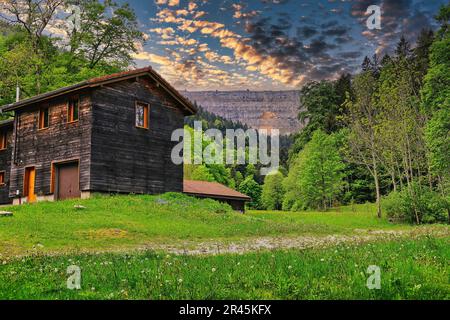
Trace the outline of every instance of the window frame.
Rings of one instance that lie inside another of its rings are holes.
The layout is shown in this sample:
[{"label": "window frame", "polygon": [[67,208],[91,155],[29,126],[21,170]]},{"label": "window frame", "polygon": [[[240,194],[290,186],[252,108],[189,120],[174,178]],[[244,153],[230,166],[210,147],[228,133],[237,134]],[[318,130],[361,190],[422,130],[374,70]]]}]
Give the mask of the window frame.
[{"label": "window frame", "polygon": [[8,149],[8,136],[7,131],[3,129],[4,130],[0,130],[0,151],[3,151]]},{"label": "window frame", "polygon": [[[150,104],[145,102],[140,101],[136,101],[135,104],[135,124],[136,128],[141,129],[149,130],[150,114]],[[143,118],[144,123],[143,126],[138,125],[137,120],[138,111],[138,107],[143,107],[144,109],[144,116],[143,114],[144,120]]]},{"label": "window frame", "polygon": [[[69,124],[76,123],[79,121],[80,115],[80,101],[79,96],[74,96],[70,98],[69,99],[67,105],[67,123]],[[73,102],[76,102],[77,104],[77,117],[78,118],[74,119],[74,114],[75,114],[73,106]]]},{"label": "window frame", "polygon": [[0,187],[2,187],[6,186],[6,171],[2,170],[1,172],[0,170]]},{"label": "window frame", "polygon": [[[48,106],[44,106],[39,109],[39,113],[38,124],[39,130],[45,130],[49,128],[50,126],[50,107]],[[45,126],[45,119],[42,118],[43,114],[45,115],[45,109],[47,112],[47,126]]]}]

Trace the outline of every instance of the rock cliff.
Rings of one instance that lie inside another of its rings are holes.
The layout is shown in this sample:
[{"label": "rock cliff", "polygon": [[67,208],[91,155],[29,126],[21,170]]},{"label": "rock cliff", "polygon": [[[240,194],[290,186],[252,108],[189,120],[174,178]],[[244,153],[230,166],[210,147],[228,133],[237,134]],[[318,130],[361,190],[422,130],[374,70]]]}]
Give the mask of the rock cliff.
[{"label": "rock cliff", "polygon": [[226,119],[234,121],[238,121],[253,128],[262,129],[279,129],[281,134],[287,134],[294,133],[301,129],[302,125],[297,119],[300,103],[299,91],[210,91],[194,92],[182,91],[181,93],[193,102],[195,102],[205,110],[218,115]]}]

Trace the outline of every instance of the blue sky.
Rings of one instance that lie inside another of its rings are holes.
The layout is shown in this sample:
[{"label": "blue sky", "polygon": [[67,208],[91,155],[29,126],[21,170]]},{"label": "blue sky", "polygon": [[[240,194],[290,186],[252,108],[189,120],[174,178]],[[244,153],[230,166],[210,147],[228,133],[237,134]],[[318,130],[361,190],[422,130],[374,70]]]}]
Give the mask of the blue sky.
[{"label": "blue sky", "polygon": [[[434,26],[433,17],[445,0],[304,0],[252,0],[248,1],[226,0],[133,0],[128,2],[138,15],[141,29],[146,35],[147,41],[143,46],[138,46],[139,51],[135,57],[137,66],[151,65],[179,89],[198,90],[231,90],[240,89],[263,90],[278,90],[298,88],[310,80],[333,79],[345,72],[353,73],[358,71],[364,56],[371,56],[376,52],[380,55],[391,52],[402,33],[413,43],[422,28]],[[379,5],[382,9],[382,30],[369,30],[366,25],[366,10],[371,5]]]}]

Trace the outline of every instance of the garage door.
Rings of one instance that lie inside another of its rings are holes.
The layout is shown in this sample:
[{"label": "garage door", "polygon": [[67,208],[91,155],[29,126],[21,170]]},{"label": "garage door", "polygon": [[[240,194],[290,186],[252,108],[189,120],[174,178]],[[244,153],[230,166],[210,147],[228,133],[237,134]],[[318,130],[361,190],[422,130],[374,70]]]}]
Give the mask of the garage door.
[{"label": "garage door", "polygon": [[63,200],[68,199],[77,198],[81,197],[81,193],[79,183],[79,173],[78,162],[73,163],[69,163],[58,165],[58,200]]}]

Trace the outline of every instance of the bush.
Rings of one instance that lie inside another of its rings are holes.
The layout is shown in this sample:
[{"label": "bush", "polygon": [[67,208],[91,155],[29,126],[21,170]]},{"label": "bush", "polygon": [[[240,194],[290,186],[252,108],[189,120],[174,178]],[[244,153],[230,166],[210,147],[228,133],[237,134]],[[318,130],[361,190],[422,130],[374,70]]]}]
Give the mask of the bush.
[{"label": "bush", "polygon": [[420,223],[428,224],[435,223],[444,223],[448,221],[448,213],[450,209],[450,204],[446,199],[436,192],[427,187],[418,185],[414,185],[411,190],[405,189],[401,191],[393,192],[388,196],[383,199],[383,207],[390,219],[398,221],[405,221],[413,223],[417,223],[417,218]]}]

